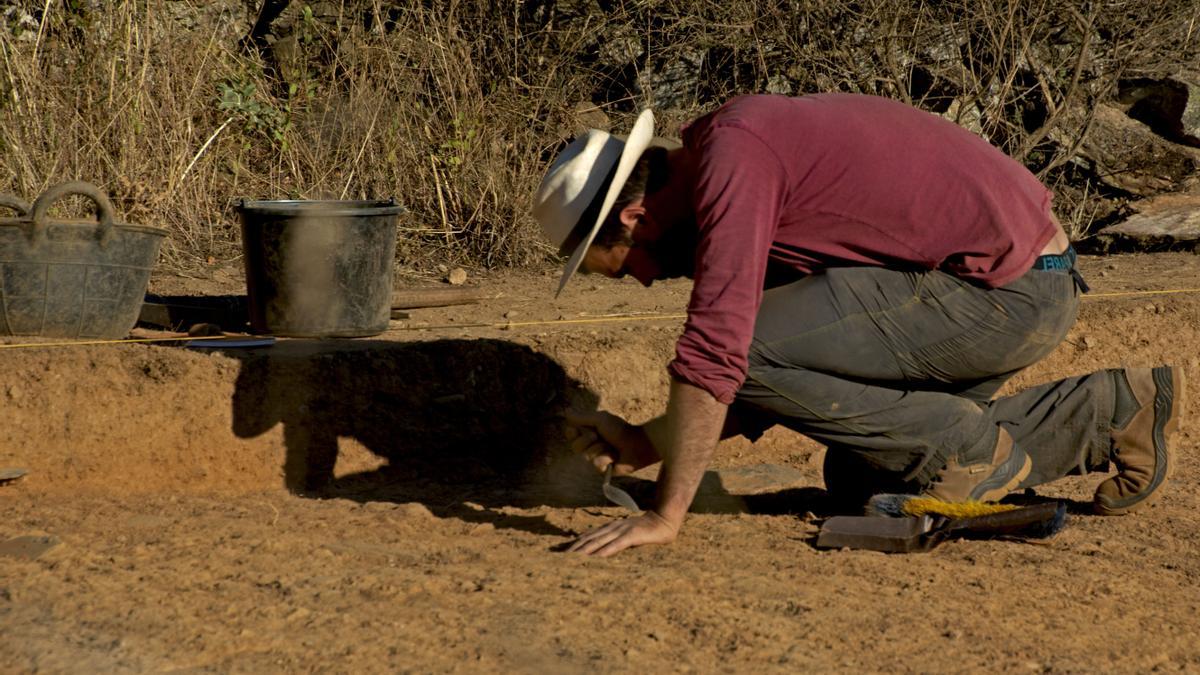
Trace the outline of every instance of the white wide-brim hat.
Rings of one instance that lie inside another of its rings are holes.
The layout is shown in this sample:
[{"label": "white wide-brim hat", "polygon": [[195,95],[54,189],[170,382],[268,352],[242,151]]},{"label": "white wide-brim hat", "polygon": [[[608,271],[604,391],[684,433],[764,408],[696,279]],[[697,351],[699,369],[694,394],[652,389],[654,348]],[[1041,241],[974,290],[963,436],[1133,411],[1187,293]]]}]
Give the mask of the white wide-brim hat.
[{"label": "white wide-brim hat", "polygon": [[[572,249],[556,293],[560,293],[572,275],[576,272],[642,153],[652,144],[654,120],[651,110],[644,110],[638,117],[628,136],[623,138],[593,128],[577,138],[564,149],[555,160],[534,196],[532,211],[550,241],[565,255]],[[594,217],[587,210],[603,192],[599,210]]]}]

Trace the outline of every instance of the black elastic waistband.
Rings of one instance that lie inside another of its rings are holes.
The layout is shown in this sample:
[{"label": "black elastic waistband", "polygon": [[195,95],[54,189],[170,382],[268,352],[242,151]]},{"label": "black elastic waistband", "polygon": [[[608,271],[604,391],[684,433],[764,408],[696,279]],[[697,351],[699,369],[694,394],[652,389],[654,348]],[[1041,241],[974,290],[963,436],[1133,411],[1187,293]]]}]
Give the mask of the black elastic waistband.
[{"label": "black elastic waistband", "polygon": [[1069,246],[1062,254],[1048,255],[1043,255],[1036,258],[1031,269],[1038,270],[1060,270],[1065,271],[1074,269],[1077,257],[1075,250]]},{"label": "black elastic waistband", "polygon": [[1062,254],[1054,255],[1042,255],[1035,259],[1032,269],[1069,274],[1074,280],[1079,290],[1083,293],[1089,292],[1090,288],[1075,267],[1077,256],[1073,247],[1069,246]]}]

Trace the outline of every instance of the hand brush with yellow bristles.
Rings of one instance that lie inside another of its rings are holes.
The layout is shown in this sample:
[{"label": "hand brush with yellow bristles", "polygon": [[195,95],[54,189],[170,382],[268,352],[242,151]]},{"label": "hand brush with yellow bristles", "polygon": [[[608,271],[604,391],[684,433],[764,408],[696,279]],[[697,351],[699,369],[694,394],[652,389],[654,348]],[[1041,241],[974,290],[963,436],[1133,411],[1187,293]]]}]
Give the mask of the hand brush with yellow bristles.
[{"label": "hand brush with yellow bristles", "polygon": [[885,494],[872,496],[866,505],[866,515],[876,516],[899,517],[928,515],[949,518],[965,518],[1005,512],[1020,508],[1016,505],[991,502],[972,501],[960,502],[949,502],[930,497],[905,494]]},{"label": "hand brush with yellow bristles", "polygon": [[[861,549],[889,552],[914,552],[931,550],[948,539],[984,539],[995,538],[1018,539],[1044,539],[1061,530],[1067,521],[1067,504],[1060,502],[1048,502],[1026,507],[984,503],[953,504],[906,495],[890,495],[875,502],[875,506],[891,509],[905,509],[913,513],[923,510],[923,515],[901,515],[894,518],[882,518],[876,515],[836,515],[823,522],[814,544],[821,549]],[[941,513],[981,513],[963,518],[949,518]]]},{"label": "hand brush with yellow bristles", "polygon": [[1066,522],[1066,506],[1056,502],[1034,506],[1023,507],[1015,504],[976,501],[948,502],[934,498],[900,494],[878,494],[869,500],[866,508],[868,516],[915,517],[926,516],[939,517],[948,521],[940,528],[959,536],[982,535],[1003,535],[1027,538],[1044,538],[1052,536],[1062,530]]},{"label": "hand brush with yellow bristles", "polygon": [[[1060,502],[1051,502],[1025,507],[981,502],[951,503],[909,495],[879,495],[871,500],[869,511],[878,514],[873,516],[834,516],[824,522],[814,543],[819,548],[840,548],[863,549],[897,553],[929,551],[944,541],[954,538],[978,539],[983,538],[1040,539],[1054,535],[1066,525],[1066,505]],[[879,517],[885,514],[893,517]]]}]

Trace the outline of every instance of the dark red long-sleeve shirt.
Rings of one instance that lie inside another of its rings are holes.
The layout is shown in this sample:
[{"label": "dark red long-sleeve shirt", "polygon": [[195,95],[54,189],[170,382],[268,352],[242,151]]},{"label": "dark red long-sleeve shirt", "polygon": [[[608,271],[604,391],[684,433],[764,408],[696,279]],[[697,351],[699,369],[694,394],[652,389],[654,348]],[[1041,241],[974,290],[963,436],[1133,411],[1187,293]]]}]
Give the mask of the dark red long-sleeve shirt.
[{"label": "dark red long-sleeve shirt", "polygon": [[[693,199],[697,227],[692,290],[686,325],[669,368],[674,377],[703,388],[721,402],[730,403],[745,379],[748,352],[769,261],[808,275],[832,266],[873,265],[938,269],[989,287],[1000,287],[1023,274],[1056,231],[1050,215],[1051,193],[1025,168],[977,136],[940,117],[888,99],[850,94],[822,94],[803,97],[747,96],[737,98],[685,128],[682,141],[696,172]],[[653,266],[630,265],[630,273],[647,285],[654,280]]]}]

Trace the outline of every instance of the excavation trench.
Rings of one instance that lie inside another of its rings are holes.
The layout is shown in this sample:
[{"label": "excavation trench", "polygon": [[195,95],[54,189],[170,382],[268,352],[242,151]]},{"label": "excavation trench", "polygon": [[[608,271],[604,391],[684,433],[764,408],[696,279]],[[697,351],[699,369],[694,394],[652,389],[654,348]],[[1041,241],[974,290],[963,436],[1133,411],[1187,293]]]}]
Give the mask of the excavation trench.
[{"label": "excavation trench", "polygon": [[[29,468],[21,489],[32,492],[146,493],[288,491],[315,494],[368,492],[387,485],[397,499],[422,499],[449,491],[465,499],[504,495],[506,500],[569,503],[579,491],[580,467],[567,459],[560,427],[563,409],[602,406],[640,421],[662,410],[667,386],[665,366],[672,354],[676,328],[642,327],[604,331],[573,329],[535,335],[503,330],[484,337],[407,333],[366,340],[282,340],[271,348],[209,352],[173,346],[136,345],[0,349],[0,399],[6,411],[0,433],[0,465]],[[1068,340],[1054,354],[1013,380],[1014,387],[1105,367],[1173,362],[1196,374],[1200,304],[1193,295],[1136,297],[1086,302]],[[819,465],[815,443],[778,429],[755,445],[736,439],[718,453],[717,466],[773,462],[809,469]]]}]

